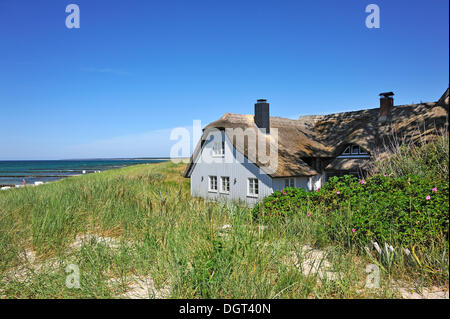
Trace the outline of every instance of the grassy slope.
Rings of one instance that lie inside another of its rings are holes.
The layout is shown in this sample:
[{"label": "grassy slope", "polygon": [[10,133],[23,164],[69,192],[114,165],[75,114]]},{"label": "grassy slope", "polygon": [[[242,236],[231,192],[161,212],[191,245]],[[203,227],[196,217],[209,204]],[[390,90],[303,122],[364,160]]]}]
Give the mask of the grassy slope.
[{"label": "grassy slope", "polygon": [[[0,192],[0,277],[0,295],[10,298],[110,298],[124,292],[132,276],[152,276],[157,288],[169,285],[172,298],[305,298],[309,297],[330,298],[387,297],[395,296],[393,291],[387,288],[392,277],[401,278],[402,270],[381,274],[381,290],[362,289],[366,279],[365,266],[372,262],[365,256],[357,256],[355,251],[333,246],[328,251],[332,270],[341,273],[339,280],[329,280],[306,276],[292,264],[291,252],[300,252],[303,245],[317,242],[320,231],[319,224],[312,227],[303,219],[294,219],[288,223],[272,224],[262,232],[250,217],[250,209],[232,204],[207,203],[199,199],[192,199],[189,194],[189,181],[181,176],[185,165],[169,163],[139,165],[101,173],[71,178],[40,186]],[[79,234],[92,234],[115,238],[122,243],[116,250],[94,242],[82,244],[81,249],[68,249]],[[71,262],[80,268],[81,289],[68,289],[65,284],[66,277],[65,266]],[[50,266],[44,266],[39,272],[23,256],[26,251],[36,252],[36,264],[51,260]],[[233,226],[225,237],[219,230],[225,223]],[[19,274],[18,267],[27,268],[29,272],[25,279]]]}]

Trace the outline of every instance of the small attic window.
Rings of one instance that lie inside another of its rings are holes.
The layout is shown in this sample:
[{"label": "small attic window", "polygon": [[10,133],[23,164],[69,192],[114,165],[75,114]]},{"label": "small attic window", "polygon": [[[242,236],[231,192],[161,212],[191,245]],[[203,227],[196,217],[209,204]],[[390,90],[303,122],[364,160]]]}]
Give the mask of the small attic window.
[{"label": "small attic window", "polygon": [[215,142],[213,145],[213,156],[218,157],[223,157],[225,153],[225,142],[221,141],[223,142]]},{"label": "small attic window", "polygon": [[344,155],[348,155],[351,154],[351,147],[349,146],[348,145],[342,154]]},{"label": "small attic window", "polygon": [[359,145],[352,144],[348,144],[342,153],[341,156],[345,156],[360,155],[369,155],[369,153],[361,148]]}]

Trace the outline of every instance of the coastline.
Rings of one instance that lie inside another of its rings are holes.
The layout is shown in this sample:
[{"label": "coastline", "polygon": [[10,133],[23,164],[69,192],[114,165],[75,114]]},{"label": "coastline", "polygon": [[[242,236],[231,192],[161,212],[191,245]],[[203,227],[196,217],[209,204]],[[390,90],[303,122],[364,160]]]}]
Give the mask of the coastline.
[{"label": "coastline", "polygon": [[[75,160],[47,161],[0,161],[0,164],[5,163],[13,167],[6,167],[2,172],[2,166],[0,165],[0,190],[4,190],[21,188],[25,186],[38,186],[46,184],[71,177],[79,176],[108,171],[136,165],[159,163],[168,161],[171,159],[161,157],[160,158],[106,159]],[[20,183],[21,180],[26,180],[26,184]],[[3,182],[1,178],[7,179]]]},{"label": "coastline", "polygon": [[[36,181],[36,182],[23,185],[17,184],[4,185],[0,185],[0,190],[16,189],[33,186],[38,186],[51,183],[65,179],[73,177],[81,176],[90,174],[94,174],[92,173],[89,173],[85,174],[80,174],[64,176],[54,180],[46,182]],[[95,172],[98,173],[102,173],[100,172]]]}]

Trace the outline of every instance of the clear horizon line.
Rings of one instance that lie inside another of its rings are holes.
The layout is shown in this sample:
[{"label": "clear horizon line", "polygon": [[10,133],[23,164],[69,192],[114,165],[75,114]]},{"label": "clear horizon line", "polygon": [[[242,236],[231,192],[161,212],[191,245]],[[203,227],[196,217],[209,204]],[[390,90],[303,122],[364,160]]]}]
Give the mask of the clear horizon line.
[{"label": "clear horizon line", "polygon": [[190,158],[188,157],[173,157],[162,156],[158,157],[115,157],[107,158],[109,157],[89,158],[76,158],[54,159],[0,159],[0,163],[2,161],[63,161],[84,160],[154,160],[158,159],[165,160]]}]

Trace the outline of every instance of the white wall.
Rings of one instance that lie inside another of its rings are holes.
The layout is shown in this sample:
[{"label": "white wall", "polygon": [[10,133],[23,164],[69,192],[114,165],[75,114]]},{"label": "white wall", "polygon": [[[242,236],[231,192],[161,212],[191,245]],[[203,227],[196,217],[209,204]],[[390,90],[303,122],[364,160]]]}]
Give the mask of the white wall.
[{"label": "white wall", "polygon": [[[191,176],[191,195],[195,197],[201,197],[216,200],[240,200],[251,205],[272,193],[272,178],[260,170],[257,166],[252,163],[239,163],[236,158],[236,150],[224,132],[220,132],[215,135],[225,140],[225,154],[223,158],[206,158],[207,161],[212,159],[212,162],[199,161],[197,157]],[[259,194],[257,198],[247,196],[247,192],[248,178],[257,178],[259,181]],[[220,193],[220,176],[230,176],[230,190],[229,194],[224,194]],[[212,154],[212,150],[213,142],[218,140],[209,140],[214,133],[210,133],[202,149],[202,154]],[[217,176],[218,182],[218,192],[212,192],[208,191],[209,176]],[[243,157],[240,153],[237,157],[240,159]]]},{"label": "white wall", "polygon": [[[234,147],[224,132],[217,132],[209,134],[203,146],[200,158],[195,159],[195,164],[193,168],[190,180],[191,184],[191,195],[195,197],[201,197],[213,200],[231,200],[242,201],[252,205],[264,198],[270,195],[274,191],[283,189],[285,186],[285,178],[272,178],[259,169],[256,165],[247,161],[242,163],[243,156]],[[317,175],[312,177],[295,177],[295,186],[301,188],[311,191],[321,188],[324,176]],[[225,139],[225,152],[224,157],[210,157],[204,155],[208,154],[212,154],[212,145],[220,139]],[[259,194],[256,198],[248,196],[248,178],[257,178],[259,181]],[[226,176],[230,177],[230,191],[227,195],[220,192],[220,176]],[[209,192],[209,176],[217,176],[218,192]]]}]

